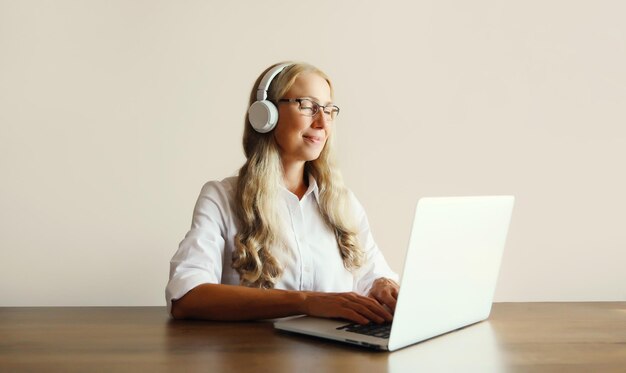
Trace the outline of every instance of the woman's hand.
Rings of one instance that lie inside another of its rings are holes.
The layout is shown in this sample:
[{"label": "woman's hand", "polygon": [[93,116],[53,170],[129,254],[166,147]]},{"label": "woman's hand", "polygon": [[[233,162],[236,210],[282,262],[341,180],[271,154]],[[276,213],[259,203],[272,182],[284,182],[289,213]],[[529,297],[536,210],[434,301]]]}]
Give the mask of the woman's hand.
[{"label": "woman's hand", "polygon": [[393,318],[392,314],[374,299],[359,295],[353,292],[346,293],[302,292],[306,295],[303,304],[303,310],[305,314],[318,317],[339,318],[343,318],[361,324],[366,324],[372,321],[377,323],[390,322]]},{"label": "woman's hand", "polygon": [[374,282],[369,292],[368,296],[376,300],[381,304],[386,306],[390,309],[392,313],[395,313],[396,304],[399,290],[399,285],[394,281],[387,278],[377,278]]}]

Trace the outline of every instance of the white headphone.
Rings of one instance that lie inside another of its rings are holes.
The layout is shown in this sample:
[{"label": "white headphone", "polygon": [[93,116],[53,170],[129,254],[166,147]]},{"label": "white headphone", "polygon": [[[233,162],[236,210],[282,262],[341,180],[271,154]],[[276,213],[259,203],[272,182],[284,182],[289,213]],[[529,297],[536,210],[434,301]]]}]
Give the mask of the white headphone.
[{"label": "white headphone", "polygon": [[280,73],[286,67],[293,65],[293,63],[285,63],[277,66],[268,71],[262,79],[257,89],[257,100],[250,107],[248,111],[249,120],[252,126],[257,132],[266,133],[274,129],[278,120],[278,110],[274,104],[271,101],[267,100],[267,94],[270,84],[274,77]]}]

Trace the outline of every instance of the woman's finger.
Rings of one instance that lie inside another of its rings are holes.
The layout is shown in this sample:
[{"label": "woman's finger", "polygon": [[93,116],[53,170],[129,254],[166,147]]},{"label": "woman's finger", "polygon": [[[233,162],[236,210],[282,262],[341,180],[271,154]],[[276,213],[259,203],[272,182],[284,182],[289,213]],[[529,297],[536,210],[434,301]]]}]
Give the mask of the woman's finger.
[{"label": "woman's finger", "polygon": [[344,309],[339,316],[352,322],[354,322],[363,325],[370,323],[370,320],[357,312],[353,310],[349,309]]},{"label": "woman's finger", "polygon": [[391,294],[394,298],[395,299],[397,300],[399,291],[399,288],[397,287],[393,287],[391,290]]},{"label": "woman's finger", "polygon": [[358,300],[359,300],[360,304],[364,305],[366,307],[372,312],[384,319],[383,321],[387,321],[389,322],[393,320],[393,315],[388,311],[375,299],[368,297],[359,296]]},{"label": "woman's finger", "polygon": [[377,323],[381,323],[385,322],[385,318],[379,315],[371,310],[367,307],[361,304],[357,303],[353,303],[353,305],[351,306],[353,310],[357,312],[361,315],[367,318],[367,319]]},{"label": "woman's finger", "polygon": [[387,291],[381,293],[378,299],[379,302],[385,305],[390,308],[394,313],[397,301],[395,297],[393,297],[391,293]]}]

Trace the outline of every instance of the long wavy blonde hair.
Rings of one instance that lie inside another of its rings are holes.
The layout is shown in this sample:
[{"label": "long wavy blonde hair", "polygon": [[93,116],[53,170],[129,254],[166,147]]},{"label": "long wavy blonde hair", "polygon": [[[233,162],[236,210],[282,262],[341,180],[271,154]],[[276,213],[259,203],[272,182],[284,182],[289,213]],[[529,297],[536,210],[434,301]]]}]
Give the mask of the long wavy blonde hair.
[{"label": "long wavy blonde hair", "polygon": [[[240,274],[240,283],[246,286],[262,288],[273,288],[284,270],[272,251],[286,248],[281,233],[281,220],[278,214],[278,194],[283,181],[283,170],[278,146],[272,131],[264,134],[256,132],[251,126],[246,114],[243,141],[244,152],[247,160],[239,172],[235,198],[235,210],[239,230],[235,237],[235,249],[232,260],[232,267]],[[333,137],[332,132],[318,158],[305,164],[305,177],[312,175],[319,186],[319,210],[329,228],[334,232],[345,268],[352,271],[360,267],[363,261],[363,253],[358,241],[353,212],[350,208],[349,196],[333,157],[332,150]],[[294,83],[299,74],[306,72],[313,72],[324,78],[330,86],[331,99],[334,99],[333,86],[328,76],[317,68],[308,63],[293,63],[273,79],[268,91],[268,100],[276,103],[284,96]],[[254,84],[251,92],[249,106],[256,100],[256,91],[261,79],[274,65],[262,73]]]}]

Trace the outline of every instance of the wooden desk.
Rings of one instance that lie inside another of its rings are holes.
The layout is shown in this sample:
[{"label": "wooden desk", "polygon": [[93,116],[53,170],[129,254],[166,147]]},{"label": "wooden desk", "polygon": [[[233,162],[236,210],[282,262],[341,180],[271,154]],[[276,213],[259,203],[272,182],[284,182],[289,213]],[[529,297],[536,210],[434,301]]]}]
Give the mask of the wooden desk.
[{"label": "wooden desk", "polygon": [[171,320],[163,307],[31,308],[0,308],[0,372],[31,371],[105,371],[139,371],[144,373],[159,371],[187,371],[320,372],[333,371],[350,372],[448,372],[626,372],[626,302],[599,302],[595,303],[496,303],[488,321],[414,345],[392,353],[378,352],[315,338],[275,331],[270,322],[208,322]]}]

